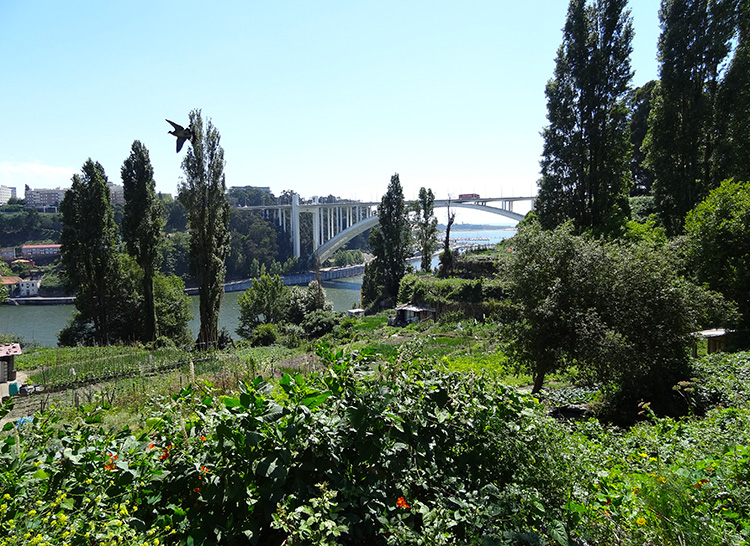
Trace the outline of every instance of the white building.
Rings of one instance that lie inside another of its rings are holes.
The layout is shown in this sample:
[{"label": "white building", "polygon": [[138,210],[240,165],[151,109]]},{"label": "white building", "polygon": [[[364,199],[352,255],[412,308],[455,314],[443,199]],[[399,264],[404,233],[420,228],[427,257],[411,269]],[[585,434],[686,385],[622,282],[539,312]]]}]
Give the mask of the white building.
[{"label": "white building", "polygon": [[0,205],[4,205],[9,201],[11,197],[16,197],[16,187],[8,187],[0,184]]},{"label": "white building", "polygon": [[18,283],[19,295],[23,297],[26,296],[37,296],[39,288],[41,281],[39,280],[24,279]]}]

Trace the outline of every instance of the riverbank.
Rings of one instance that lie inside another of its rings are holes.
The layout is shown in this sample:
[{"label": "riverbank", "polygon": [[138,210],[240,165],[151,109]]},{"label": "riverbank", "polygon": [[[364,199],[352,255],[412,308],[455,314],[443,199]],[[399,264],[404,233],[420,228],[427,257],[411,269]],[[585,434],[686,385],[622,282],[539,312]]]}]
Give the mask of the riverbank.
[{"label": "riverbank", "polygon": [[51,297],[37,296],[27,296],[29,297],[8,298],[6,304],[14,306],[33,305],[68,305],[74,302],[74,296]]}]

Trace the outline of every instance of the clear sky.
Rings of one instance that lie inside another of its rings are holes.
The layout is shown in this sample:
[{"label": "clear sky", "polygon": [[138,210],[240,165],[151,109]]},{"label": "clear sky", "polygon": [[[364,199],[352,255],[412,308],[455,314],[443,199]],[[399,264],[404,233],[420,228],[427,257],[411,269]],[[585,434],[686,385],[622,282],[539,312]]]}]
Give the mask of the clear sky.
[{"label": "clear sky", "polygon": [[[120,183],[120,169],[134,140],[141,140],[149,150],[158,190],[175,194],[182,162],[165,117],[187,126],[188,112],[196,107],[218,127],[225,152],[227,186],[269,186],[276,195],[289,188],[306,197],[329,194],[366,201],[380,200],[393,173],[398,172],[407,199],[416,198],[420,186],[431,188],[439,200],[470,192],[492,197],[535,195],[546,115],[545,83],[552,75],[568,4],[567,0],[397,1],[203,1],[40,1],[0,0],[0,106],[0,185],[15,186],[21,198],[26,183],[33,188],[66,187],[89,156],[103,165],[111,182]],[[636,35],[633,44],[634,85],[640,85],[657,76],[656,47],[659,31],[657,0],[630,1]]]}]

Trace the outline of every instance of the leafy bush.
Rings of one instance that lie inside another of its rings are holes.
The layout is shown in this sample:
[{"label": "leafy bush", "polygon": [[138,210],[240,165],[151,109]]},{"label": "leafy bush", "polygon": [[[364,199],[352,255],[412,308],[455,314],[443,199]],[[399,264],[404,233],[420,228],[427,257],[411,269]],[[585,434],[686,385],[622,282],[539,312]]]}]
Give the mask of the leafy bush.
[{"label": "leafy bush", "polygon": [[510,292],[519,314],[512,328],[511,348],[517,360],[527,365],[535,376],[534,391],[541,389],[546,373],[576,366],[582,379],[603,384],[616,411],[627,409],[633,415],[638,400],[650,400],[661,405],[660,411],[674,411],[671,387],[689,376],[691,333],[708,320],[710,312],[719,317],[725,308],[720,296],[686,281],[678,275],[673,256],[665,249],[644,244],[627,245],[604,242],[587,237],[573,235],[571,223],[550,231],[544,231],[537,225],[529,223],[513,239],[515,251],[510,269]]},{"label": "leafy bush", "polygon": [[276,343],[278,336],[278,332],[276,326],[271,323],[266,323],[258,326],[254,329],[251,340],[251,345],[255,347],[260,346],[268,346]]},{"label": "leafy bush", "polygon": [[336,326],[340,324],[343,319],[340,314],[329,310],[317,309],[306,316],[300,325],[310,338],[318,338],[333,331]]},{"label": "leafy bush", "polygon": [[[642,408],[651,418],[626,431],[607,428],[594,421],[571,423],[552,421],[537,401],[482,375],[449,373],[420,358],[419,346],[413,355],[373,369],[367,351],[351,355],[320,349],[327,370],[320,374],[283,376],[276,390],[261,379],[241,383],[240,393],[222,396],[208,385],[152,400],[138,411],[144,415],[141,429],[102,426],[111,409],[103,399],[80,408],[67,424],[54,409],[17,424],[6,424],[0,437],[0,544],[167,544],[353,544],[394,545],[441,544],[617,544],[636,546],[647,544],[746,544],[750,535],[750,414],[747,398],[734,396],[732,408],[708,410],[705,419],[657,419],[646,405]],[[256,363],[282,347],[242,350],[237,357]],[[736,356],[737,367],[747,360],[747,354]]]}]

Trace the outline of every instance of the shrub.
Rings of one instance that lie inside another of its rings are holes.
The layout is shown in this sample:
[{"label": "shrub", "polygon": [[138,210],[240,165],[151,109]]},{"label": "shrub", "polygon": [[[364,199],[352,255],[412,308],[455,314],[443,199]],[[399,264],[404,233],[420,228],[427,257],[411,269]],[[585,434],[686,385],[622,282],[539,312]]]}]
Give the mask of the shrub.
[{"label": "shrub", "polygon": [[276,326],[271,323],[267,323],[257,326],[254,330],[251,339],[251,345],[255,347],[260,346],[268,346],[276,343],[278,336],[278,332]]},{"label": "shrub", "polygon": [[661,411],[672,410],[672,386],[689,377],[691,333],[702,325],[711,311],[719,316],[724,309],[722,299],[718,295],[684,280],[678,273],[672,255],[665,249],[643,244],[633,245],[610,243],[572,234],[572,224],[566,224],[552,231],[545,231],[533,224],[527,224],[512,241],[515,249],[509,277],[512,300],[520,313],[513,327],[511,348],[516,359],[528,365],[535,377],[534,391],[541,389],[546,373],[576,365],[583,379],[604,385],[618,409],[627,407],[633,414],[640,399],[662,404]]},{"label": "shrub", "polygon": [[306,333],[311,338],[317,338],[333,331],[336,326],[340,324],[342,318],[340,314],[332,311],[318,309],[308,314],[302,322],[301,326]]}]

